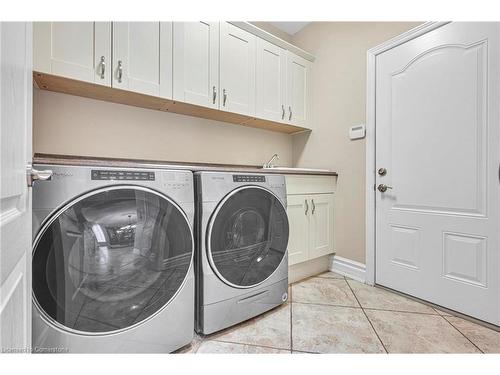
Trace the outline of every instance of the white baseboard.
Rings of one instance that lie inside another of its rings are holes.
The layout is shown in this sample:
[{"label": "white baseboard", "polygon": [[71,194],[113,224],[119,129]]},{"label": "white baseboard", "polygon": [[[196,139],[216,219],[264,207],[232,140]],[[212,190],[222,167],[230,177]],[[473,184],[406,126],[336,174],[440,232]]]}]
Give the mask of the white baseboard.
[{"label": "white baseboard", "polygon": [[365,283],[366,279],[366,268],[365,264],[335,255],[331,257],[330,270],[344,276],[346,276],[355,280]]}]

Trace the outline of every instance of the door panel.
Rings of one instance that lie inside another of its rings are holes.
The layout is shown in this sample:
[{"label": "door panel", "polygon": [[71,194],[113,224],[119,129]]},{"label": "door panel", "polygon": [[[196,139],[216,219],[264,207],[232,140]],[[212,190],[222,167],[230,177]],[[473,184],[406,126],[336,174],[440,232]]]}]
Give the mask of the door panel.
[{"label": "door panel", "polygon": [[51,74],[59,75],[78,80],[111,86],[111,22],[35,22],[33,35],[34,41],[34,70]]},{"label": "door panel", "polygon": [[0,130],[1,154],[0,161],[2,174],[0,192],[0,297],[0,348],[7,350],[14,348],[29,350],[31,343],[31,267],[31,190],[27,187],[26,172],[27,164],[31,162],[32,150],[32,27],[30,23],[1,22],[0,27],[0,57],[1,61],[0,80]]},{"label": "door panel", "polygon": [[222,22],[220,33],[220,72],[221,104],[220,108],[224,110],[251,116],[255,115],[256,105],[256,36],[234,26],[226,22]]},{"label": "door panel", "polygon": [[33,292],[36,305],[49,320],[60,328],[87,332],[102,333],[128,328],[146,319],[167,305],[181,287],[190,267],[193,251],[192,233],[188,222],[181,210],[163,196],[149,189],[126,186],[104,188],[94,191],[62,208],[41,230],[34,243],[33,262]]},{"label": "door panel", "polygon": [[160,22],[113,22],[113,87],[145,94],[149,95],[160,96],[160,77],[160,31]]},{"label": "door panel", "polygon": [[286,99],[286,50],[257,37],[257,83],[256,92],[257,108],[256,113],[257,117],[274,121],[285,122],[286,108],[285,109]]},{"label": "door panel", "polygon": [[203,22],[173,22],[173,98],[180,101],[212,108],[219,108],[219,41],[219,22]]},{"label": "door panel", "polygon": [[289,225],[285,209],[279,199],[266,189],[255,187],[243,187],[230,193],[220,204],[213,215],[207,231],[207,250],[211,266],[220,279],[231,286],[245,288],[256,286],[270,277],[277,269],[281,263],[286,253],[289,235]]},{"label": "door panel", "polygon": [[303,262],[309,260],[309,221],[310,223],[309,209],[306,195],[287,195],[287,213],[289,222],[290,230],[288,246],[288,259],[289,265]]},{"label": "door panel", "polygon": [[288,105],[286,117],[290,123],[301,126],[307,126],[310,121],[309,107],[310,93],[310,62],[288,51],[287,58],[287,103]]},{"label": "door panel", "polygon": [[500,264],[499,214],[500,210],[500,188],[498,177],[500,154],[499,92],[500,88],[500,26],[496,23],[450,23],[377,56],[376,121],[376,168],[387,168],[387,176],[377,176],[377,184],[385,184],[391,187],[385,193],[377,192],[376,204],[377,226],[376,261],[376,282],[389,287],[498,325],[500,321],[500,278],[497,271]]},{"label": "door panel", "polygon": [[310,231],[311,235],[310,239],[309,258],[310,259],[333,253],[334,199],[334,194],[319,194],[309,196],[310,208],[311,212],[310,219],[311,226]]}]

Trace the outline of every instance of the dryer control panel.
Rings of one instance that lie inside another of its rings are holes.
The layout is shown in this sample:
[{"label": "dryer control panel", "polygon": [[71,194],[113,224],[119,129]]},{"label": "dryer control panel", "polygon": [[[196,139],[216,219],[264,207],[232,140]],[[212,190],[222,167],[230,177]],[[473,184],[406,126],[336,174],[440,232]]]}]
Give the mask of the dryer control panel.
[{"label": "dryer control panel", "polygon": [[257,175],[233,175],[233,182],[266,182],[266,180],[265,176]]},{"label": "dryer control panel", "polygon": [[123,170],[91,170],[91,180],[116,180],[151,181],[155,181],[155,173],[153,172]]}]

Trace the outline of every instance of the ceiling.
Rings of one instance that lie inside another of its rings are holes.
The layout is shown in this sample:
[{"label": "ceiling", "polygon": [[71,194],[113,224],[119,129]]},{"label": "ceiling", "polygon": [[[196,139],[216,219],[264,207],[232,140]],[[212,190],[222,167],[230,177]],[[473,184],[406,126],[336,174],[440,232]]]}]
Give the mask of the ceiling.
[{"label": "ceiling", "polygon": [[293,35],[310,23],[311,22],[268,22],[271,24],[275,27],[291,35]]}]

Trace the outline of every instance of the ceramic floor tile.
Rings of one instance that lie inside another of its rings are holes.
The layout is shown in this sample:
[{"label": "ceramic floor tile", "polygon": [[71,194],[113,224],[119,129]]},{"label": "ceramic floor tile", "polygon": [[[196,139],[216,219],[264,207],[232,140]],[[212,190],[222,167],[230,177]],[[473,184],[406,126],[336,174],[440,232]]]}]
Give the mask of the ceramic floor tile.
[{"label": "ceramic floor tile", "polygon": [[343,279],[344,279],[344,276],[334,272],[330,271],[323,273],[316,276],[316,277],[325,278]]},{"label": "ceramic floor tile", "polygon": [[243,344],[213,341],[204,341],[199,347],[196,353],[213,354],[290,354],[290,350],[277,349],[265,347],[250,345]]},{"label": "ceramic floor tile", "polygon": [[293,302],[326,304],[333,305],[356,307],[359,307],[355,297],[352,292],[347,283],[344,279],[320,278],[315,277],[292,285]]},{"label": "ceramic floor tile", "polygon": [[228,342],[261,346],[283,349],[290,349],[291,345],[290,320],[290,308],[291,304],[285,304],[277,308],[247,322],[207,337],[211,340],[218,340]]},{"label": "ceramic floor tile", "polygon": [[450,316],[445,318],[470,340],[481,350],[486,353],[500,353],[500,332],[488,328],[464,319],[457,317]]},{"label": "ceramic floor tile", "polygon": [[293,350],[324,353],[385,353],[385,351],[362,310],[358,308],[305,304],[294,304],[292,306],[292,334]]},{"label": "ceramic floor tile", "polygon": [[435,310],[431,307],[400,295],[380,288],[373,287],[354,280],[347,280],[362,307],[367,308],[387,310],[424,313],[431,314],[437,314]]},{"label": "ceramic floor tile", "polygon": [[393,311],[365,310],[367,315],[385,346],[389,353],[472,353],[479,352],[465,337],[448,323],[442,316],[436,315],[395,312]]}]

